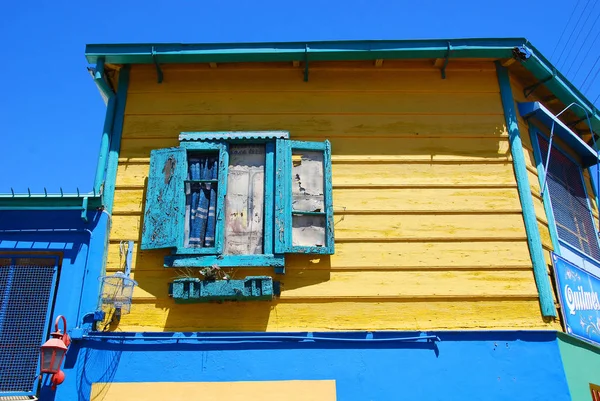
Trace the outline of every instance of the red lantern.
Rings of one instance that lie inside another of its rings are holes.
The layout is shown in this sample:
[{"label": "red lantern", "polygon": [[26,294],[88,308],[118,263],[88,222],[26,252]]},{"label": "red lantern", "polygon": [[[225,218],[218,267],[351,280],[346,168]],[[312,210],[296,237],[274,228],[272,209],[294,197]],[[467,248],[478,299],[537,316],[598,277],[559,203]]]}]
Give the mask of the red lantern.
[{"label": "red lantern", "polygon": [[[55,324],[55,331],[51,334],[51,338],[41,346],[41,373],[53,374],[51,381],[53,385],[52,389],[56,389],[56,385],[61,384],[64,379],[64,374],[60,369],[61,365],[69,345],[70,345],[70,337],[66,334],[67,328],[67,323],[65,317],[61,315],[57,317]],[[58,328],[59,319],[63,321],[64,333],[62,333]]]}]

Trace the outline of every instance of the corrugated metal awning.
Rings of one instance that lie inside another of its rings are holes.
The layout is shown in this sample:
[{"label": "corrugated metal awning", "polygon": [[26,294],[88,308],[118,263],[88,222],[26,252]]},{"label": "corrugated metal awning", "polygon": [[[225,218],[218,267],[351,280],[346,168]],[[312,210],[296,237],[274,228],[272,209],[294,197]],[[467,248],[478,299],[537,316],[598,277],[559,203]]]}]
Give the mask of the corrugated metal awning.
[{"label": "corrugated metal awning", "polygon": [[289,131],[217,131],[215,132],[182,132],[179,136],[179,141],[197,141],[220,140],[246,140],[279,139],[289,139]]}]

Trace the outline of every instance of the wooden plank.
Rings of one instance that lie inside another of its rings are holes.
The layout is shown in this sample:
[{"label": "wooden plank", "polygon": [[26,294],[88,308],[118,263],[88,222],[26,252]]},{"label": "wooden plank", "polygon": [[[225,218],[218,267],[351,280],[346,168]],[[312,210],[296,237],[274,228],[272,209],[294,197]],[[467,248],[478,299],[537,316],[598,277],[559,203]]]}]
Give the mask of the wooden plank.
[{"label": "wooden plank", "polygon": [[[432,185],[477,185],[481,184],[500,185],[516,185],[512,164],[507,160],[505,163],[463,165],[452,163],[409,164],[405,163],[371,163],[341,162],[333,164],[333,186],[356,185],[419,185],[423,186]],[[121,163],[118,169],[116,187],[138,187],[143,186],[148,174],[148,165],[136,163],[129,164]]]},{"label": "wooden plank", "polygon": [[121,318],[119,329],[126,332],[156,331],[305,331],[356,330],[415,330],[419,331],[436,330],[488,329],[503,330],[528,329],[561,330],[559,322],[545,323],[541,317],[538,301],[506,301],[434,302],[430,300],[423,302],[353,302],[291,303],[263,302],[176,305],[172,299],[162,299],[150,304],[133,304],[131,313]]},{"label": "wooden plank", "polygon": [[336,240],[369,239],[396,239],[402,241],[418,239],[422,240],[434,238],[451,240],[462,239],[471,239],[475,240],[500,238],[505,239],[521,240],[525,238],[525,231],[522,216],[517,214],[511,215],[480,215],[476,216],[458,215],[434,215],[430,216],[416,215],[383,215],[345,215],[341,218],[336,218],[335,231]]},{"label": "wooden plank", "polygon": [[[506,271],[531,271],[531,263],[527,261],[519,263],[472,265],[465,264],[443,265],[432,263],[426,266],[394,265],[384,265],[372,262],[369,266],[338,266],[330,264],[330,259],[289,253],[286,257],[286,271],[301,270],[350,271],[479,271],[483,270]],[[164,270],[181,272],[186,269],[163,268],[164,256],[170,254],[168,250],[138,252],[137,241],[134,246],[132,271],[164,271]],[[107,272],[122,271],[122,260],[119,253],[119,240],[111,240],[108,247],[108,257]],[[258,267],[250,268],[235,268],[233,274],[237,278],[252,275],[270,275],[274,272],[272,267],[263,268]]]},{"label": "wooden plank", "polygon": [[[358,155],[362,156],[369,155],[379,156],[386,155],[396,155],[400,153],[406,155],[418,155],[430,157],[443,154],[476,157],[501,157],[506,158],[509,151],[507,137],[496,138],[492,137],[484,138],[389,138],[348,138],[323,136],[318,138],[308,138],[293,136],[297,140],[330,140],[333,155]],[[166,139],[122,139],[120,157],[125,158],[131,158],[148,157],[151,150],[175,146],[179,144],[177,137]]]},{"label": "wooden plank", "polygon": [[503,115],[472,115],[468,117],[452,115],[415,115],[398,113],[398,115],[274,115],[201,115],[197,114],[183,115],[130,115],[125,118],[123,134],[123,138],[177,138],[180,132],[199,131],[225,131],[288,130],[293,137],[316,137],[351,136],[360,137],[364,136],[385,138],[390,137],[497,137],[506,136],[503,126]]},{"label": "wooden plank", "polygon": [[337,210],[344,209],[348,210],[373,211],[383,210],[409,212],[417,214],[421,211],[450,212],[461,212],[465,211],[494,213],[494,211],[520,211],[520,205],[516,189],[455,189],[451,188],[437,189],[424,189],[399,189],[383,190],[361,189],[344,189],[334,190],[334,206]]},{"label": "wooden plank", "polygon": [[[492,214],[520,213],[520,205],[517,192],[515,188],[497,189],[475,188],[420,188],[392,189],[362,188],[334,189],[334,207],[335,213],[346,214],[358,213],[365,214],[449,214]],[[115,213],[128,212],[141,212],[143,204],[144,191],[142,187],[137,189],[117,189],[116,197]],[[544,212],[537,216],[545,216]]]},{"label": "wooden plank", "polygon": [[504,164],[478,164],[468,165],[432,163],[428,164],[393,164],[389,163],[381,164],[335,163],[333,167],[333,185],[356,185],[375,184],[379,185],[412,184],[424,186],[445,184],[450,185],[476,185],[480,184],[509,185],[516,185],[512,164],[508,161]]},{"label": "wooden plank", "polygon": [[158,96],[152,93],[132,93],[127,96],[126,115],[185,114],[208,115],[221,114],[314,114],[318,115],[335,114],[424,114],[428,115],[445,114],[459,114],[463,115],[484,114],[501,115],[502,110],[498,93],[375,93],[362,91],[337,93],[327,91],[319,92],[272,92],[266,91],[261,93],[259,102],[256,93],[240,92],[233,94],[217,92],[213,93],[165,93]]},{"label": "wooden plank", "polygon": [[[468,266],[476,268],[483,266],[496,266],[501,267],[531,265],[526,240],[511,242],[506,241],[468,242],[377,242],[355,243],[341,242],[336,244],[336,254],[331,256],[300,255],[286,260],[286,267],[332,269],[348,269],[391,268],[404,269],[408,268],[425,269],[429,266]],[[148,269],[162,269],[163,259],[169,252],[161,250],[153,251],[137,251],[137,246],[134,255],[133,265],[141,264]],[[118,244],[114,242],[109,247],[108,266],[114,267],[119,266]],[[111,241],[119,240],[112,234]]]},{"label": "wooden plank", "polygon": [[217,70],[191,70],[181,69],[165,72],[162,84],[156,86],[156,71],[132,69],[129,89],[129,93],[207,92],[224,92],[233,91],[237,92],[254,91],[262,92],[270,90],[282,91],[383,91],[453,93],[480,92],[499,93],[496,75],[491,71],[455,71],[449,79],[441,80],[438,72],[432,68],[427,71],[392,71],[382,68],[384,63],[376,64],[377,69],[370,68],[343,71],[327,69],[314,69],[311,62],[310,81],[303,82],[303,71],[296,68],[276,69],[225,69],[221,64]]},{"label": "wooden plank", "polygon": [[[355,215],[350,214],[336,218],[335,229],[336,242],[379,241],[390,240],[400,242],[434,240],[440,241],[485,240],[514,240],[519,241],[526,239],[522,216],[518,214],[508,215],[431,215],[427,216],[419,215],[388,215],[384,214],[370,215]],[[115,239],[132,240],[139,239],[141,215],[134,215],[116,214],[113,218],[111,238]]]},{"label": "wooden plank", "polygon": [[[404,271],[374,271],[368,272],[346,271],[330,271],[310,269],[294,270],[287,270],[285,276],[274,276],[274,280],[279,281],[281,288],[280,300],[327,299],[334,301],[347,296],[361,298],[428,297],[434,300],[439,297],[505,297],[513,296],[538,298],[532,271],[492,271],[488,270],[476,271],[422,271],[418,272]],[[168,283],[179,275],[173,269],[165,269],[161,271],[149,271],[137,270],[132,277],[139,283],[134,290],[134,300],[146,300],[168,297]]]}]

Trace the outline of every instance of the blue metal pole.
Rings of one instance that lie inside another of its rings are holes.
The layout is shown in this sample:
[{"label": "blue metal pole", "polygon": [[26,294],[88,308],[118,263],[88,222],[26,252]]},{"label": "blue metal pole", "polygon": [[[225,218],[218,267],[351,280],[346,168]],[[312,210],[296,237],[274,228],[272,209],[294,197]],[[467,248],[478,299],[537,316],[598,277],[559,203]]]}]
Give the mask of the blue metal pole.
[{"label": "blue metal pole", "polygon": [[533,265],[534,276],[539,294],[541,310],[544,317],[557,317],[550,281],[547,274],[545,258],[535,212],[532,195],[529,183],[522,143],[518,124],[515,103],[512,92],[508,70],[496,60],[496,68],[502,102],[513,161],[519,196],[522,208],[529,250]]}]

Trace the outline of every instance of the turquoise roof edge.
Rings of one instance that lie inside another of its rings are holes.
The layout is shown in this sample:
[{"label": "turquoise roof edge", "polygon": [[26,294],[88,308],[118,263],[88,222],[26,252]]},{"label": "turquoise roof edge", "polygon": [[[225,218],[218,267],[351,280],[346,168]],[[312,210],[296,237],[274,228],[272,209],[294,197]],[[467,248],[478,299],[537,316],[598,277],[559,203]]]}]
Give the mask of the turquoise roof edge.
[{"label": "turquoise roof edge", "polygon": [[[462,39],[388,40],[290,42],[185,44],[167,43],[143,44],[90,44],[86,46],[86,57],[88,62],[96,63],[98,59],[104,57],[106,63],[123,64],[177,63],[212,62],[270,62],[301,61],[307,54],[310,61],[371,60],[380,59],[444,58],[450,46],[450,58],[512,58],[515,47],[524,47],[529,50],[530,58],[521,62],[538,80],[554,77],[544,84],[555,96],[565,104],[578,103],[589,113],[594,132],[600,131],[600,115],[598,109],[525,38],[467,38]],[[586,117],[581,110],[572,109],[581,118]]]}]

